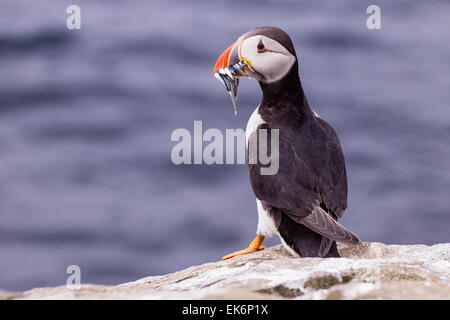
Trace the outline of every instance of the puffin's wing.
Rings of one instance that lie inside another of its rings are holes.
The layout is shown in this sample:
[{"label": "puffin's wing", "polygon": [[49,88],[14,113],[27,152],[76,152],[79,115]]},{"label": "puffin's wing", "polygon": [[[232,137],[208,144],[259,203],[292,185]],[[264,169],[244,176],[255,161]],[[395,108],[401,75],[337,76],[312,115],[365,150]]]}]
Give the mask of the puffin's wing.
[{"label": "puffin's wing", "polygon": [[[360,240],[356,235],[333,219],[330,214],[326,213],[321,207],[315,207],[310,215],[304,218],[300,218],[299,216],[288,214],[293,220],[306,226],[310,229],[319,234],[330,239],[342,242],[354,243],[358,243]],[[322,248],[319,250],[327,253],[329,249],[328,247],[329,245],[326,241],[321,244]]]},{"label": "puffin's wing", "polygon": [[338,138],[334,130],[330,125],[320,118],[316,118],[316,121],[323,131],[323,132],[326,137],[325,152],[320,156],[326,159],[325,164],[319,164],[318,170],[316,170],[318,178],[318,185],[321,195],[322,200],[326,207],[339,218],[343,217],[344,212],[347,207],[347,180],[344,155]]},{"label": "puffin's wing", "polygon": [[[303,158],[297,156],[295,152],[295,147],[289,142],[293,138],[287,131],[279,130],[279,168],[277,173],[273,175],[263,175],[260,170],[264,167],[269,167],[269,165],[263,165],[258,161],[256,164],[248,163],[250,182],[255,195],[258,199],[267,203],[271,206],[293,214],[302,218],[307,216],[313,211],[313,205],[320,202],[320,194],[317,188],[318,181],[316,176]],[[249,136],[249,145],[254,144],[259,145],[259,141],[257,133],[261,130],[267,130],[267,147],[268,153],[271,153],[271,130],[267,124],[262,124]]]},{"label": "puffin's wing", "polygon": [[[304,145],[296,139],[292,132],[279,130],[279,171],[273,175],[261,175],[261,163],[249,164],[249,173],[251,185],[256,197],[272,206],[280,209],[295,221],[328,238],[343,242],[359,242],[358,237],[340,224],[328,213],[321,208],[322,203],[333,213],[341,217],[346,207],[347,186],[344,159],[335,133],[328,139],[329,132],[319,129],[321,133],[327,135],[319,140],[327,142],[315,150],[309,150],[307,146],[311,141],[306,141]],[[257,129],[267,129],[267,140],[269,153],[271,149],[271,131],[267,124],[262,124]],[[250,136],[250,140],[257,139],[256,131]]]}]

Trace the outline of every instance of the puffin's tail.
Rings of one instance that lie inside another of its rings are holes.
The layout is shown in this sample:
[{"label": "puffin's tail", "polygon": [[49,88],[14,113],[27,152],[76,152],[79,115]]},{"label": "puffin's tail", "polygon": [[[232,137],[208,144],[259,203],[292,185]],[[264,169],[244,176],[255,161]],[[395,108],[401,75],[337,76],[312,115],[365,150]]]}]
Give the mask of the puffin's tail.
[{"label": "puffin's tail", "polygon": [[290,218],[286,214],[282,214],[278,230],[281,238],[285,241],[283,243],[302,257],[340,257],[335,241],[325,237],[313,231],[304,225],[296,222]]}]

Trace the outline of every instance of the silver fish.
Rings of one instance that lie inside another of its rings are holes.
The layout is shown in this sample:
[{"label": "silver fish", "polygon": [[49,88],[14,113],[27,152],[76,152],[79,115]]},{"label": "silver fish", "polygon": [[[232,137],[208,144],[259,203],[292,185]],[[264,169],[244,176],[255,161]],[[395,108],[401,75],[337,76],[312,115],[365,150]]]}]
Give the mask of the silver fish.
[{"label": "silver fish", "polygon": [[230,95],[234,108],[235,115],[237,115],[237,107],[236,103],[237,99],[239,82],[239,78],[235,78],[234,76],[242,76],[246,74],[242,71],[245,68],[251,69],[246,61],[240,61],[235,64],[228,67],[219,69],[215,74],[215,78],[221,82],[224,86],[227,91]]}]

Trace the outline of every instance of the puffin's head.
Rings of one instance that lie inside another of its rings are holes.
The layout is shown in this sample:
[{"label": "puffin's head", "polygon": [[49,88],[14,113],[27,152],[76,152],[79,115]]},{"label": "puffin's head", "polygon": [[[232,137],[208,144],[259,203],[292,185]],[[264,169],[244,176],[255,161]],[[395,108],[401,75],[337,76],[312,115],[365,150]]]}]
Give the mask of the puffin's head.
[{"label": "puffin's head", "polygon": [[290,72],[297,60],[295,50],[290,37],[281,29],[274,27],[258,27],[246,33],[240,37],[221,54],[216,63],[213,71],[216,78],[222,82],[227,90],[230,94],[236,111],[237,88],[241,77],[252,77],[263,83],[271,83],[282,79]]}]

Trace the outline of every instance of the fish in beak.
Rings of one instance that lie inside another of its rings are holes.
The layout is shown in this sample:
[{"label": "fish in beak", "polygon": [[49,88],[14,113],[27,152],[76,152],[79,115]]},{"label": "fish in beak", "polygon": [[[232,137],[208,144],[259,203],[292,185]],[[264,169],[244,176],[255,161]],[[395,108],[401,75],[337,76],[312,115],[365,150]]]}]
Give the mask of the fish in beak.
[{"label": "fish in beak", "polygon": [[234,112],[237,116],[237,107],[236,103],[238,91],[239,81],[239,77],[251,76],[248,72],[252,72],[252,68],[247,60],[241,60],[238,53],[239,51],[239,41],[230,46],[221,54],[216,63],[214,67],[214,74],[215,78],[221,82],[230,96],[234,107]]}]

